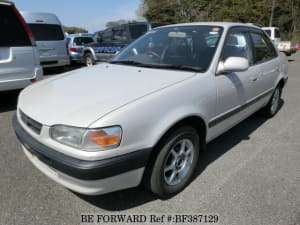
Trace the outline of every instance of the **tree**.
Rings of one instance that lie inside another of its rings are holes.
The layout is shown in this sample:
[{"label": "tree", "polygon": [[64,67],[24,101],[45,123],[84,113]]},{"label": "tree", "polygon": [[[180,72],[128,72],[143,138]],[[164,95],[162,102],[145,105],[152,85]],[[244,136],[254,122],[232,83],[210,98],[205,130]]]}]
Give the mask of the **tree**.
[{"label": "tree", "polygon": [[129,22],[127,20],[121,19],[120,20],[114,21],[110,21],[106,23],[106,27],[110,27],[119,25]]},{"label": "tree", "polygon": [[[225,21],[249,23],[256,23],[264,26],[268,26],[272,10],[272,1],[268,0],[143,0],[141,4],[144,10],[144,17],[150,21],[164,21],[174,23],[190,22],[213,21]],[[285,38],[297,37],[300,39],[300,0],[276,0],[273,19],[273,26],[279,27]]]},{"label": "tree", "polygon": [[64,31],[68,33],[68,34],[83,33],[88,33],[88,31],[86,29],[77,27],[70,27],[64,26]]}]

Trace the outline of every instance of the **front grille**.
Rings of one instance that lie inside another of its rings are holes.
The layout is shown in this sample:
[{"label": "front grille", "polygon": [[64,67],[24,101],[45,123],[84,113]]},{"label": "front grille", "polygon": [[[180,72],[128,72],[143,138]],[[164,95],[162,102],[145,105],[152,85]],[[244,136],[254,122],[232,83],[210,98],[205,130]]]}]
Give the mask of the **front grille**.
[{"label": "front grille", "polygon": [[20,110],[20,117],[23,123],[27,125],[31,130],[37,134],[40,134],[42,126],[43,125],[29,117]]}]

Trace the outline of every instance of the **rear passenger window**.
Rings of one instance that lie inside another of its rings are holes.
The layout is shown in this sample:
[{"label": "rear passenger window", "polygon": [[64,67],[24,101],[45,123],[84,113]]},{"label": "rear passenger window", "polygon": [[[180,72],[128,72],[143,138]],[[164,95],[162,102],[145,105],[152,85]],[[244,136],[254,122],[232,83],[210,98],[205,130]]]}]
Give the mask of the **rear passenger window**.
[{"label": "rear passenger window", "polygon": [[14,12],[12,8],[13,7],[0,5],[0,27],[1,31],[0,40],[0,46],[31,46],[31,43],[28,36],[25,31],[23,26]]},{"label": "rear passenger window", "polygon": [[148,31],[148,25],[146,24],[132,24],[130,25],[129,26],[129,31],[132,39],[136,39],[144,34]]},{"label": "rear passenger window", "polygon": [[74,44],[79,46],[88,44],[94,41],[93,40],[91,37],[76,37],[73,42]]},{"label": "rear passenger window", "polygon": [[275,58],[277,55],[277,53],[272,43],[271,42],[265,35],[257,33],[252,33],[250,34],[253,42],[255,55],[254,62],[254,63],[258,63],[262,62]]},{"label": "rear passenger window", "polygon": [[103,33],[102,37],[103,41],[111,41],[112,39],[112,30],[110,29],[106,30],[103,32]]},{"label": "rear passenger window", "polygon": [[114,29],[113,32],[112,39],[115,40],[125,40],[127,39],[125,30],[123,29]]},{"label": "rear passenger window", "polygon": [[225,46],[224,47],[222,60],[224,61],[228,58],[231,57],[241,57],[245,58],[249,60],[249,64],[252,65],[253,63],[253,55],[251,49],[249,45],[248,35],[246,33],[240,32],[234,32],[229,34],[226,40]]},{"label": "rear passenger window", "polygon": [[34,36],[37,41],[51,41],[64,40],[65,38],[62,29],[60,25],[48,24],[28,24]]}]

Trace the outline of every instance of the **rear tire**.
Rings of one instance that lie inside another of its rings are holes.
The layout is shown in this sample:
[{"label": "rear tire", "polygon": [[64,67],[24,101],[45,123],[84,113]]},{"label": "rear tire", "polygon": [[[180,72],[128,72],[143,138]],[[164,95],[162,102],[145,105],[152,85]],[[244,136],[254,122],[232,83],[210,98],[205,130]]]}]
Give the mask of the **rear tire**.
[{"label": "rear tire", "polygon": [[167,134],[159,144],[155,150],[156,151],[154,157],[150,161],[150,163],[147,167],[144,177],[147,188],[157,195],[162,198],[167,198],[172,196],[183,190],[189,182],[193,174],[199,157],[200,145],[200,140],[197,131],[192,127],[184,125],[179,127]]},{"label": "rear tire", "polygon": [[91,53],[86,53],[84,56],[84,63],[86,67],[89,67],[94,65],[95,63],[94,59]]},{"label": "rear tire", "polygon": [[278,85],[274,91],[268,103],[265,107],[260,110],[261,114],[266,117],[269,118],[273,117],[277,113],[279,109],[280,101],[281,97],[282,89],[280,85]]}]

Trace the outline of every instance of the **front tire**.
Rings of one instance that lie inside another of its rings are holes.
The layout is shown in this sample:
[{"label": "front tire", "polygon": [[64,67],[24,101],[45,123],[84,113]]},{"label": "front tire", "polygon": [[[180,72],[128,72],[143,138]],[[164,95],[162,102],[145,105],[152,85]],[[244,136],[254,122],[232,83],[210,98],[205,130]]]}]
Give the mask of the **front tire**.
[{"label": "front tire", "polygon": [[147,179],[146,183],[149,189],[160,197],[165,198],[171,197],[184,189],[189,182],[191,177],[193,174],[199,157],[200,145],[200,140],[197,131],[193,128],[189,126],[181,126],[168,134],[158,145],[155,150],[157,151],[155,157],[146,170],[145,178]]}]

